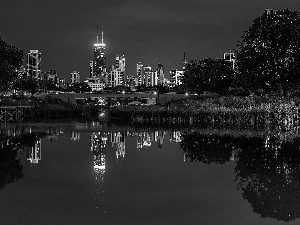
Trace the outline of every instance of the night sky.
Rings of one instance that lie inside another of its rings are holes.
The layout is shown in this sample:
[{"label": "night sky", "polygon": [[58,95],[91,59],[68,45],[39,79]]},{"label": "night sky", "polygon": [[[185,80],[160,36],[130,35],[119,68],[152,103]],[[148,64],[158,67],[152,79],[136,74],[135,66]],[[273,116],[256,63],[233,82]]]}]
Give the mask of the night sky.
[{"label": "night sky", "polygon": [[42,54],[42,71],[53,69],[57,71],[59,75],[65,77],[67,82],[70,82],[70,73],[75,70],[81,72],[81,81],[89,76],[89,63],[93,58],[93,45],[96,41],[97,25],[99,25],[99,35],[103,24],[104,41],[106,45],[107,67],[114,64],[116,55],[126,55],[126,75],[136,75],[136,63],[141,62],[156,69],[158,63],[163,63],[167,78],[171,69],[182,68],[183,55],[185,51],[187,60],[197,60],[205,58],[223,58],[223,53],[231,49],[236,49],[237,41],[241,39],[242,34],[250,27],[254,19],[262,14],[266,8],[277,9],[287,9],[300,11],[300,5],[299,0],[189,0],[182,1],[176,0],[97,0],[0,0],[0,34],[5,41],[22,49],[26,53],[31,49],[38,49]]}]

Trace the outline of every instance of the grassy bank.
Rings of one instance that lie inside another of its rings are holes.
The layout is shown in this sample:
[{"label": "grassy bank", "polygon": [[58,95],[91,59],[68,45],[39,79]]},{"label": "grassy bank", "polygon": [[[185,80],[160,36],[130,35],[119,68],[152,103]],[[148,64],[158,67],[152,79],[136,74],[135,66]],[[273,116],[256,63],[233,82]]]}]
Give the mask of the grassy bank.
[{"label": "grassy bank", "polygon": [[296,99],[291,99],[285,100],[278,98],[246,97],[217,97],[213,98],[181,101],[175,102],[165,106],[140,106],[130,107],[126,106],[112,108],[110,115],[113,120],[118,120],[124,123],[131,123],[143,125],[155,124],[163,126],[190,126],[192,127],[197,126],[214,128],[219,129],[219,128],[238,127],[244,129],[263,129],[267,126],[277,126],[278,124],[282,124],[286,126],[291,126],[299,123],[299,105]]}]

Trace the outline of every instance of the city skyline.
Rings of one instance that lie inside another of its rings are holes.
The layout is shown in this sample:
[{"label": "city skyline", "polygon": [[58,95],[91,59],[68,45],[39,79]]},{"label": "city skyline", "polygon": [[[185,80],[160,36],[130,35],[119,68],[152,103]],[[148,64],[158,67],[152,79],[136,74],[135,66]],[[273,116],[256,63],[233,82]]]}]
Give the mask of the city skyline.
[{"label": "city skyline", "polygon": [[115,57],[119,55],[124,55],[126,59],[126,76],[136,76],[136,66],[138,62],[156,68],[159,63],[164,64],[165,74],[169,78],[169,72],[174,69],[181,69],[185,51],[187,60],[199,60],[205,58],[222,58],[224,53],[231,49],[236,49],[236,44],[243,34],[251,25],[254,19],[263,14],[264,9],[288,9],[300,11],[300,5],[294,0],[283,1],[277,0],[270,2],[266,0],[241,2],[236,0],[228,1],[219,0],[207,1],[197,1],[189,0],[184,2],[163,0],[159,2],[139,1],[123,1],[115,0],[100,3],[92,0],[87,2],[73,1],[71,6],[67,1],[54,2],[30,0],[25,2],[21,1],[5,1],[0,2],[0,34],[5,41],[22,49],[25,56],[31,50],[37,49],[42,55],[41,71],[55,70],[69,82],[71,71],[79,71],[83,80],[89,77],[89,64],[93,57],[93,50],[97,34],[96,25],[103,26],[105,48],[107,60],[106,67],[114,65]]}]

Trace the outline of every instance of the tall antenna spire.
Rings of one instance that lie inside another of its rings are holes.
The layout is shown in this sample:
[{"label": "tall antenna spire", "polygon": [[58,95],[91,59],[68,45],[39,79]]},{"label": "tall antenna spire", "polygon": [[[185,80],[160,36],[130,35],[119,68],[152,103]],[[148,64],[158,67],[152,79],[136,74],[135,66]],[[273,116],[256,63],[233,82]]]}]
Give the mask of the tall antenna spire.
[{"label": "tall antenna spire", "polygon": [[97,26],[97,44],[98,42],[98,24]]},{"label": "tall antenna spire", "polygon": [[102,26],[102,45],[103,43],[103,24]]}]

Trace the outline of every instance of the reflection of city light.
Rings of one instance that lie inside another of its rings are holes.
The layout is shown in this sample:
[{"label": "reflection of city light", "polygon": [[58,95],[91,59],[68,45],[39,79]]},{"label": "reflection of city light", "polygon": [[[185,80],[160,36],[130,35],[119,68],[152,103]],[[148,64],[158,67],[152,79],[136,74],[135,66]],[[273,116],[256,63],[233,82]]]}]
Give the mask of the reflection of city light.
[{"label": "reflection of city light", "polygon": [[104,118],[105,117],[105,113],[103,112],[102,111],[99,115],[100,118]]},{"label": "reflection of city light", "polygon": [[151,146],[151,142],[147,141],[144,141],[143,144],[143,146],[150,147]]},{"label": "reflection of city light", "polygon": [[105,164],[103,165],[94,165],[94,169],[99,170],[97,169],[101,170],[105,170]]}]

